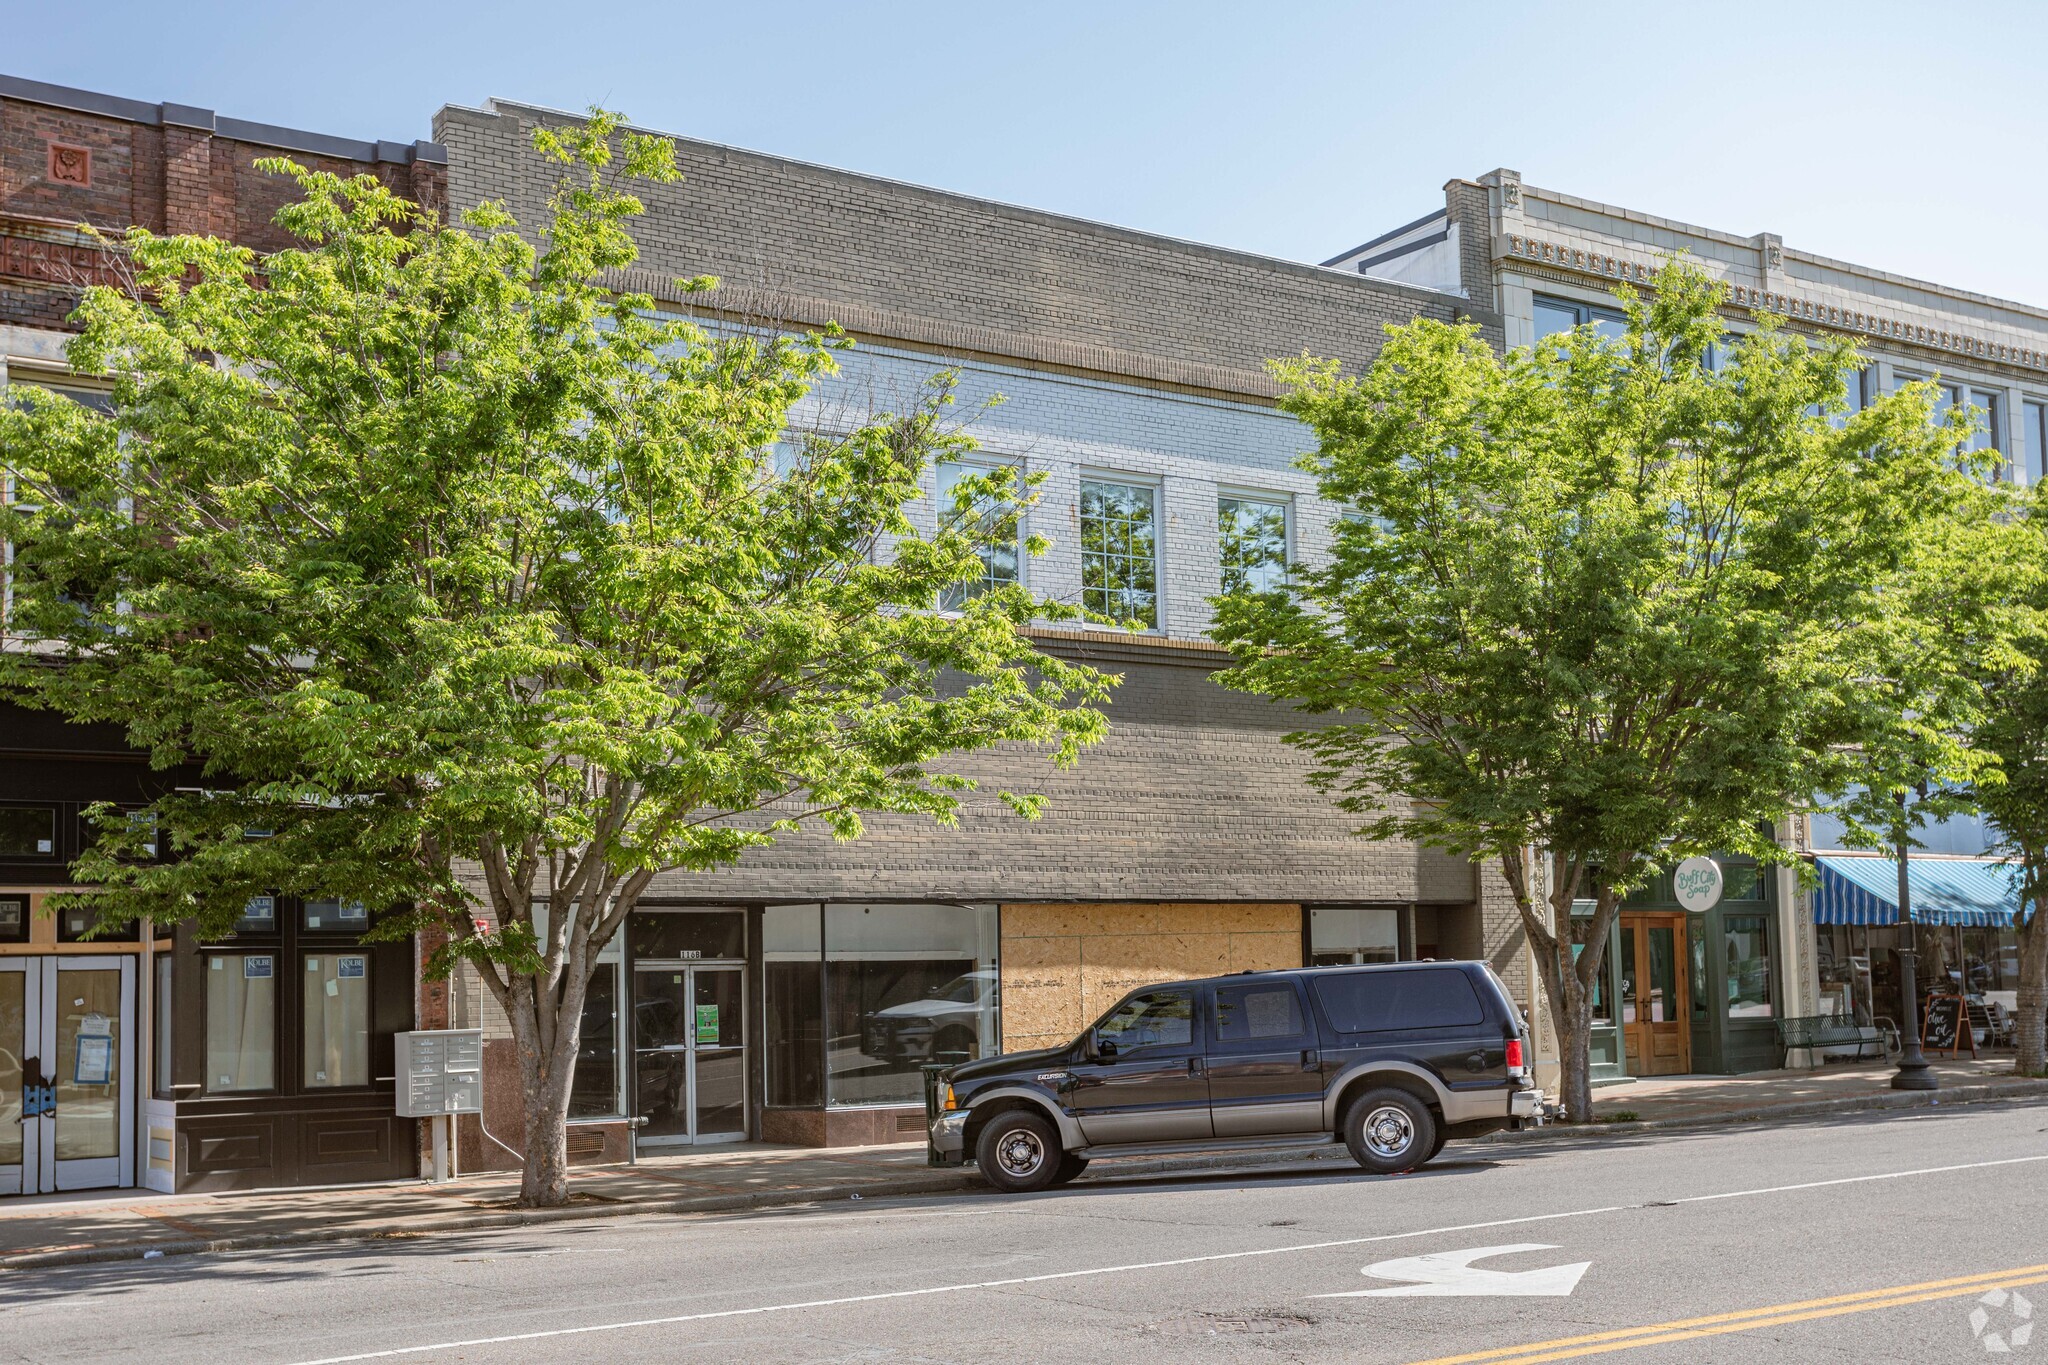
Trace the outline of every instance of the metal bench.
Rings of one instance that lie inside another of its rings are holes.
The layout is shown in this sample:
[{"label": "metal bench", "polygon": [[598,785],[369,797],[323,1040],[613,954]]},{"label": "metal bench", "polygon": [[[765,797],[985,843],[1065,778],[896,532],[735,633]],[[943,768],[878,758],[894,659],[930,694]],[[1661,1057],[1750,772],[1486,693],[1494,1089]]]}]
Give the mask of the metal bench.
[{"label": "metal bench", "polygon": [[1801,1016],[1781,1019],[1777,1025],[1781,1048],[1781,1067],[1788,1064],[1791,1050],[1807,1050],[1822,1056],[1827,1049],[1854,1047],[1858,1061],[1870,1054],[1882,1059],[1886,1054],[1884,1034],[1879,1028],[1862,1026],[1844,1016]]}]

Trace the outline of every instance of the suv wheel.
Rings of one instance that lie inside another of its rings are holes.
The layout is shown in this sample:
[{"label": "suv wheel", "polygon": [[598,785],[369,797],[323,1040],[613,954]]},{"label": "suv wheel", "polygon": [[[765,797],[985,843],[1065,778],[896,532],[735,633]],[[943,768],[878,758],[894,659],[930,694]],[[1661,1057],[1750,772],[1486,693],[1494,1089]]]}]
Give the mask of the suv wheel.
[{"label": "suv wheel", "polygon": [[999,1190],[1021,1193],[1042,1190],[1053,1184],[1062,1169],[1063,1155],[1056,1131],[1048,1121],[1034,1113],[1019,1110],[1002,1113],[985,1125],[976,1142],[976,1162],[981,1175]]},{"label": "suv wheel", "polygon": [[1354,1159],[1366,1170],[1380,1174],[1390,1174],[1417,1168],[1434,1156],[1439,1147],[1437,1121],[1423,1102],[1405,1090],[1390,1087],[1371,1090],[1354,1101],[1347,1111],[1341,1133]]}]

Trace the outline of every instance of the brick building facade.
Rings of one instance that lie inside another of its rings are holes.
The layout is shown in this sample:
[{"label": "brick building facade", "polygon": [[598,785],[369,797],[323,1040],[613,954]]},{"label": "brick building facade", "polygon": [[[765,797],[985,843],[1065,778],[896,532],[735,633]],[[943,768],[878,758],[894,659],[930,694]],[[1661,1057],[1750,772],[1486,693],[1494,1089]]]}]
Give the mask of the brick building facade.
[{"label": "brick building facade", "polygon": [[[993,800],[970,801],[957,829],[880,816],[856,844],[800,834],[718,872],[659,876],[641,918],[737,916],[726,962],[641,955],[629,931],[592,1036],[608,1035],[587,1086],[580,1152],[616,1154],[621,1133],[607,1118],[674,1104],[663,1046],[664,992],[719,1011],[707,973],[731,969],[747,1058],[739,1118],[719,1133],[831,1142],[891,1140],[918,1120],[915,1062],[1063,1042],[1137,983],[1188,975],[1334,959],[1495,954],[1514,972],[1512,912],[1472,865],[1402,843],[1368,843],[1304,781],[1309,764],[1280,738],[1304,718],[1211,681],[1228,657],[1207,640],[1208,599],[1221,591],[1220,515],[1234,497],[1273,511],[1291,557],[1321,554],[1337,515],[1294,462],[1312,440],[1278,408],[1267,359],[1309,352],[1369,364],[1388,322],[1470,318],[1498,343],[1500,319],[1456,278],[1427,288],[1213,247],[676,137],[681,183],[640,188],[649,213],[633,226],[644,257],[619,281],[716,326],[733,319],[844,326],[860,343],[798,418],[826,422],[843,406],[887,408],[942,367],[960,373],[960,410],[1001,394],[970,426],[984,456],[1048,476],[1028,526],[1054,546],[1021,571],[1039,594],[1085,602],[1081,522],[1093,484],[1141,489],[1155,531],[1156,611],[1149,631],[1043,630],[1041,647],[1121,672],[1108,739],[1063,773],[1029,752],[985,752],[956,765],[984,785],[1045,792],[1044,818],[1022,823]],[[502,200],[527,228],[539,222],[557,171],[530,149],[534,125],[573,117],[498,100],[481,109],[443,108],[434,135],[448,149],[450,201]],[[458,986],[455,1015],[493,1032],[485,1127],[515,1132],[509,1046],[494,1009],[473,982]],[[1484,241],[1484,195],[1463,182],[1447,189],[1446,210],[1471,220],[1467,241]],[[653,1115],[644,1138],[706,1139],[703,1120]],[[506,1161],[480,1129],[465,1138],[465,1161]],[[671,279],[717,275],[709,296],[678,293]],[[918,968],[917,934],[933,943]]]},{"label": "brick building facade", "polygon": [[[254,902],[232,941],[201,945],[185,927],[162,925],[119,941],[81,938],[88,924],[71,913],[52,915],[46,899],[69,885],[68,865],[90,837],[82,811],[95,800],[138,806],[199,773],[154,771],[114,727],[68,727],[52,716],[0,706],[0,1194],[134,1184],[162,1190],[326,1183],[414,1174],[418,1168],[415,1124],[393,1117],[391,1035],[439,1004],[440,988],[419,999],[411,944],[361,945],[352,907]],[[0,389],[42,386],[91,404],[101,399],[93,376],[73,374],[65,363],[72,313],[86,284],[122,282],[121,259],[87,229],[117,237],[128,227],[223,236],[264,252],[288,244],[271,220],[297,187],[255,169],[257,158],[281,155],[339,175],[374,174],[399,193],[434,208],[446,202],[446,156],[433,144],[359,141],[0,76]],[[42,1116],[23,1114],[24,1087],[39,1074],[53,1083],[54,1109]]]}]

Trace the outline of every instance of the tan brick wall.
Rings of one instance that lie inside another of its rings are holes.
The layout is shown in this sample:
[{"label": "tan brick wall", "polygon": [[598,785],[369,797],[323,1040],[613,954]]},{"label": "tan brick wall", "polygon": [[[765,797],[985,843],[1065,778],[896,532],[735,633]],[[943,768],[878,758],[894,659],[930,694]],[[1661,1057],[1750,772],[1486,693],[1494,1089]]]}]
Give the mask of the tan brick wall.
[{"label": "tan brick wall", "polygon": [[1001,908],[1002,1035],[1006,1052],[1064,1044],[1134,987],[1157,981],[1303,965],[1301,906],[1293,903],[1190,904],[1003,904]]}]

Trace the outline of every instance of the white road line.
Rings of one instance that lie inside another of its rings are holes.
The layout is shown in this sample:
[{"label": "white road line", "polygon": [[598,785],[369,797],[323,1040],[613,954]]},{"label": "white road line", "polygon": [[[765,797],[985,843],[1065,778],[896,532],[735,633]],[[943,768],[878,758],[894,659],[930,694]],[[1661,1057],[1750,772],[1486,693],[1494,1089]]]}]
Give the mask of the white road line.
[{"label": "white road line", "polygon": [[[1339,1248],[1638,1210],[1651,1205],[1632,1203],[1354,1238],[1031,1275],[969,1283],[957,1283],[834,1298],[765,1305],[417,1345],[311,1360],[298,1365],[341,1365],[444,1351],[589,1334],[1019,1286],[1073,1279]],[[2048,1161],[2047,1154],[1838,1178],[1658,1201],[1657,1207],[1770,1195],[1845,1185]]]}]

